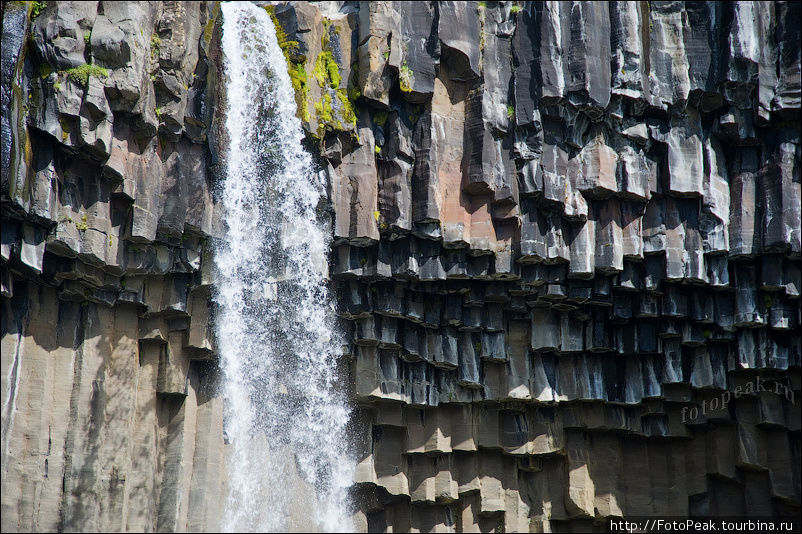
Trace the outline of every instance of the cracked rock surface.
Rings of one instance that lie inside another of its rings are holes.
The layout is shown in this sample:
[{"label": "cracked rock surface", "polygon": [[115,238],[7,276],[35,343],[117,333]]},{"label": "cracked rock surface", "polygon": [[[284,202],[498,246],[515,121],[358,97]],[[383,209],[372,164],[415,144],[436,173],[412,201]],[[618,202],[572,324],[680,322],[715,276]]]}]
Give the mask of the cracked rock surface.
[{"label": "cracked rock surface", "polygon": [[[798,516],[800,512],[801,306],[800,4],[795,2],[375,2],[280,2],[269,9],[282,32],[299,115],[328,180],[333,239],[330,263],[353,405],[354,520],[361,531],[576,531],[619,516]],[[26,3],[8,2],[2,6],[2,277],[2,531],[217,531],[225,499],[225,445],[211,306],[211,241],[221,232],[215,186],[221,167],[219,9],[216,2],[86,2],[49,2],[34,19]]]},{"label": "cracked rock surface", "polygon": [[[576,530],[610,516],[795,514],[800,506],[799,408],[800,372],[800,204],[799,5],[790,3],[578,2],[346,2],[330,19],[359,18],[358,45],[349,63],[361,69],[349,88],[357,113],[358,138],[336,127],[312,130],[329,171],[334,235],[332,274],[349,343],[359,442],[356,501],[362,526],[370,530],[471,531]],[[321,38],[324,22],[299,36],[309,49]],[[770,381],[771,391],[755,391],[756,377]],[[309,10],[310,4],[290,3],[281,10]]]}]

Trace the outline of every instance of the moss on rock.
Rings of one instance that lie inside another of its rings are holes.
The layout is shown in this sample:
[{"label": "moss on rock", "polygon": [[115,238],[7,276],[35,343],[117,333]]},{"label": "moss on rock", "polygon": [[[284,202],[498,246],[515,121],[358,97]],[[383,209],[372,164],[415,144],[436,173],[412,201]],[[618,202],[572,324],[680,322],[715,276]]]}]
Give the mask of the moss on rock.
[{"label": "moss on rock", "polygon": [[290,40],[277,18],[275,14],[275,5],[267,5],[263,7],[270,16],[275,28],[276,35],[279,46],[284,54],[287,65],[288,73],[290,77],[293,88],[296,93],[296,102],[298,110],[297,114],[301,120],[308,122],[310,118],[309,105],[309,85],[308,75],[305,69],[305,60],[307,59],[300,54],[300,47],[298,41]]},{"label": "moss on rock", "polygon": [[65,71],[66,75],[75,82],[83,86],[87,85],[90,76],[95,76],[101,78],[107,78],[109,74],[108,69],[97,66],[93,64],[85,64],[80,66],[69,69]]}]

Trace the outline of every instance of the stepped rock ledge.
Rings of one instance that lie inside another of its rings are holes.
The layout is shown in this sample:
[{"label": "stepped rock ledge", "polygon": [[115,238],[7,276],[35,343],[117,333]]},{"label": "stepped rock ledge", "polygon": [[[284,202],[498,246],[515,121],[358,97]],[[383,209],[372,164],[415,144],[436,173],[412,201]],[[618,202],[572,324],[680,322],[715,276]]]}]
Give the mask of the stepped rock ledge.
[{"label": "stepped rock ledge", "polygon": [[[349,447],[355,463],[348,515],[360,532],[554,532],[606,527],[610,520],[635,516],[800,518],[802,363],[802,160],[800,96],[801,2],[451,2],[256,2],[271,15],[295,93],[297,114],[328,194],[317,210],[332,231],[327,276],[343,343],[338,369],[351,410]],[[2,227],[0,292],[2,308],[2,531],[218,531],[228,495],[226,411],[216,334],[214,249],[225,230],[221,191],[228,138],[220,2],[3,2],[2,7]]]}]

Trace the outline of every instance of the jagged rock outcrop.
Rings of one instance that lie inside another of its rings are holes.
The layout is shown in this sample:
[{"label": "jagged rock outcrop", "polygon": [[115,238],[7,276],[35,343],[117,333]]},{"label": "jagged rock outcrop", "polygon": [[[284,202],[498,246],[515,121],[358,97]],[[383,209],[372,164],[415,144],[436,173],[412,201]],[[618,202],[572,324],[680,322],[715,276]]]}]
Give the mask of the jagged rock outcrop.
[{"label": "jagged rock outcrop", "polygon": [[[373,531],[572,531],[621,516],[798,516],[800,512],[801,311],[800,4],[792,2],[281,2],[270,6],[304,126],[329,178],[333,240],[330,270],[350,364],[356,478],[353,493],[358,528]],[[225,492],[223,420],[210,307],[211,240],[219,232],[214,183],[222,132],[215,127],[220,71],[216,2],[98,2],[3,3],[2,90],[2,530],[217,530]]]},{"label": "jagged rock outcrop", "polygon": [[[338,64],[357,113],[356,128],[308,127],[329,167],[334,218],[333,280],[337,284],[344,330],[351,332],[349,350],[361,438],[356,501],[368,530],[462,531],[576,529],[613,516],[778,515],[799,514],[800,360],[800,206],[799,5],[791,3],[573,2],[350,2],[315,16],[313,5],[292,2],[274,9],[280,20],[317,20],[295,35],[301,49],[313,50],[328,29],[358,18],[355,46]],[[756,376],[771,386],[754,392]]]},{"label": "jagged rock outcrop", "polygon": [[215,30],[217,8],[214,2],[9,2],[3,4],[2,99],[2,531],[144,531],[217,530],[219,524],[223,477],[223,406],[218,391],[210,313],[211,263],[209,240],[218,230],[212,183],[213,145],[208,142],[216,97]]}]

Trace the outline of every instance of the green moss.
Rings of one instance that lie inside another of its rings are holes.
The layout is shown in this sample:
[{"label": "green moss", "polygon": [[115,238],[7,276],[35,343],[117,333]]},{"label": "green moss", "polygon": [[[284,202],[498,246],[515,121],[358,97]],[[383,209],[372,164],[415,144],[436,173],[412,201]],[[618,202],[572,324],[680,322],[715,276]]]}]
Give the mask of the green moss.
[{"label": "green moss", "polygon": [[306,72],[303,64],[296,64],[298,65],[293,67],[288,68],[288,72],[290,75],[291,82],[294,90],[297,91],[301,90],[306,84],[308,80],[308,76]]},{"label": "green moss", "polygon": [[275,5],[266,5],[264,8],[271,18],[273,23],[278,43],[283,52],[287,53],[292,47],[297,51],[298,42],[289,40],[287,35],[282,26],[275,15]]},{"label": "green moss", "polygon": [[32,4],[30,14],[30,18],[32,21],[36,19],[47,6],[47,2],[34,1]]},{"label": "green moss", "polygon": [[327,92],[323,95],[320,101],[315,104],[316,116],[318,123],[318,135],[322,137],[326,129],[335,130],[345,130],[350,125],[352,130],[356,124],[356,115],[352,104],[348,98],[345,90],[339,89],[335,93],[337,105],[337,109],[335,110],[331,92]]},{"label": "green moss", "polygon": [[514,115],[514,107],[511,105],[507,105],[506,110],[507,115],[508,119],[511,119]]},{"label": "green moss", "polygon": [[[318,124],[317,135],[322,137],[326,130],[355,130],[357,119],[352,101],[361,96],[353,86],[348,90],[339,87],[342,80],[340,69],[331,50],[327,48],[329,44],[328,38],[323,39],[324,49],[316,58],[313,73],[314,77],[324,93],[319,102],[315,104],[316,116]],[[331,23],[324,19],[325,34],[328,34],[328,25]]]},{"label": "green moss", "polygon": [[300,53],[300,47],[298,41],[289,40],[286,33],[275,15],[275,6],[268,5],[263,7],[270,16],[274,26],[278,43],[285,57],[291,82],[296,94],[296,102],[298,110],[297,115],[302,120],[307,122],[310,120],[309,103],[309,86],[308,75],[305,69],[305,59]]},{"label": "green moss", "polygon": [[61,83],[59,82],[55,82],[53,86],[53,89],[56,91],[60,91],[62,87]]},{"label": "green moss", "polygon": [[161,38],[157,34],[153,33],[151,37],[150,42],[150,48],[151,58],[155,60],[159,57],[160,53]]},{"label": "green moss", "polygon": [[66,75],[75,82],[85,86],[87,85],[90,76],[95,76],[101,78],[107,78],[109,74],[107,69],[91,64],[85,64],[78,67],[72,68],[65,71]]},{"label": "green moss", "polygon": [[48,77],[53,71],[54,70],[50,64],[46,61],[42,61],[39,68],[39,73],[41,78],[44,79]]},{"label": "green moss", "polygon": [[298,114],[302,121],[309,121],[310,115],[308,107],[309,95],[308,76],[305,70],[303,63],[288,62],[288,70],[293,88],[298,96]]},{"label": "green moss", "polygon": [[90,45],[91,37],[91,31],[89,32],[84,33],[83,37],[84,39],[85,45]]},{"label": "green moss", "polygon": [[160,117],[162,113],[162,108],[159,106],[158,105],[155,109],[155,113],[158,119]]},{"label": "green moss", "polygon": [[345,122],[355,127],[357,121],[355,111],[353,105],[344,89],[339,89],[337,92],[337,96],[341,109],[341,114]]},{"label": "green moss", "polygon": [[318,121],[320,123],[319,127],[324,127],[326,123],[331,123],[333,114],[331,94],[325,93],[319,102],[315,103],[315,107]]},{"label": "green moss", "polygon": [[338,66],[331,51],[325,49],[317,57],[314,68],[314,76],[321,88],[328,86],[336,89],[340,85],[341,77]]},{"label": "green moss", "polygon": [[388,117],[388,115],[386,111],[379,111],[374,114],[373,119],[374,123],[382,127],[386,124]]},{"label": "green moss", "polygon": [[519,5],[513,5],[510,10],[511,15],[512,14],[516,14],[519,13],[522,9],[523,8]]},{"label": "green moss", "polygon": [[70,125],[68,121],[62,116],[59,119],[62,132],[62,141],[65,142],[69,139]]},{"label": "green moss", "polygon": [[405,62],[401,67],[399,71],[399,82],[401,91],[408,93],[412,91],[412,84],[414,81],[414,73],[408,66]]},{"label": "green moss", "polygon": [[210,43],[213,35],[215,23],[218,17],[220,10],[220,2],[216,1],[212,10],[212,13],[204,28],[203,35],[204,42],[208,44]]},{"label": "green moss", "polygon": [[[330,46],[331,34],[332,29],[331,26],[331,20],[323,16],[322,23],[323,27],[323,31],[321,37],[321,45],[323,50],[327,50]],[[340,26],[334,26],[333,30],[335,34],[339,35],[340,31]]]},{"label": "green moss", "polygon": [[381,153],[382,148],[380,146],[376,145],[374,148],[374,151],[377,155]]}]

